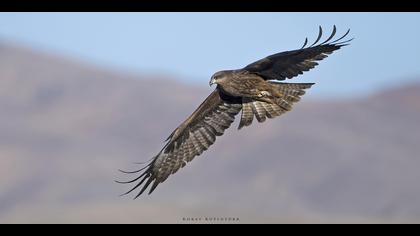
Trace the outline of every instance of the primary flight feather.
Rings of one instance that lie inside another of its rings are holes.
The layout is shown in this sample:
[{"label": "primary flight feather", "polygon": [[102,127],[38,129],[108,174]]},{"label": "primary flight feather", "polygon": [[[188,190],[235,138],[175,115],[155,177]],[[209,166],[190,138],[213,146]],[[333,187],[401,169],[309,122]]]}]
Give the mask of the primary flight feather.
[{"label": "primary flight feather", "polygon": [[322,30],[320,26],[318,37],[313,44],[306,48],[308,39],[300,49],[278,53],[259,60],[241,69],[219,71],[212,76],[209,85],[217,84],[215,89],[188,118],[171,133],[161,151],[142,169],[130,172],[122,171],[131,174],[139,174],[134,179],[125,182],[117,181],[119,183],[134,183],[133,187],[123,195],[132,193],[135,189],[140,189],[135,198],[139,197],[150,186],[149,194],[153,192],[157,186],[211,146],[215,141],[217,136],[221,136],[234,120],[236,115],[241,111],[241,116],[238,129],[251,125],[255,117],[258,122],[263,122],[268,118],[273,118],[291,110],[294,103],[299,101],[301,96],[305,94],[305,90],[310,88],[314,83],[292,83],[276,82],[281,80],[290,79],[317,66],[317,62],[323,59],[333,52],[348,44],[347,43],[353,39],[342,41],[348,35],[349,30],[340,38],[333,40],[337,28],[334,26],[331,35],[324,42],[317,44],[322,37]]}]

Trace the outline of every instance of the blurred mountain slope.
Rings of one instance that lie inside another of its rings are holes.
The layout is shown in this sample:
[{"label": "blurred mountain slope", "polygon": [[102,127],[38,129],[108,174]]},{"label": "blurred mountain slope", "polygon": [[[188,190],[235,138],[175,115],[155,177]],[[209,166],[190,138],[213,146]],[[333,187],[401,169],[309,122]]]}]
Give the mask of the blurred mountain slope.
[{"label": "blurred mountain slope", "polygon": [[112,180],[129,178],[116,169],[136,169],[134,162],[146,161],[159,151],[170,132],[191,113],[212,90],[206,86],[208,78],[203,78],[203,88],[177,82],[176,78],[169,78],[135,75],[90,65],[71,59],[0,42],[0,210],[0,222],[100,222],[139,223],[184,222],[181,217],[239,217],[242,222],[420,222],[420,190],[419,185],[420,147],[418,143],[420,136],[420,84],[412,84],[386,90],[370,96],[341,101],[310,100],[304,97],[291,112],[280,118],[237,131],[238,121],[207,151],[165,182],[150,196],[144,196],[135,201],[128,197],[117,197],[130,186],[116,184]]}]

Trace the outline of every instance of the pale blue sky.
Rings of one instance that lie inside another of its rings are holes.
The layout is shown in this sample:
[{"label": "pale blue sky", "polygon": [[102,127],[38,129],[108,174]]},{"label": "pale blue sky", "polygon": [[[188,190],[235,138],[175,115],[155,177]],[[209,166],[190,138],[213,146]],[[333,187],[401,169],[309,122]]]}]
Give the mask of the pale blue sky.
[{"label": "pale blue sky", "polygon": [[317,68],[299,78],[295,82],[317,82],[316,93],[322,96],[343,96],[368,93],[379,88],[388,87],[415,80],[420,82],[420,13],[414,13],[0,13],[0,39],[20,42],[35,47],[78,58],[108,67],[148,73],[168,74],[185,81],[206,86],[211,75],[217,70],[239,68],[268,55],[281,51],[295,49],[301,46],[306,36],[313,40],[316,38],[319,24],[323,27],[327,35],[336,23],[339,35],[351,28],[350,36],[356,38],[351,45],[340,50],[321,62]]}]

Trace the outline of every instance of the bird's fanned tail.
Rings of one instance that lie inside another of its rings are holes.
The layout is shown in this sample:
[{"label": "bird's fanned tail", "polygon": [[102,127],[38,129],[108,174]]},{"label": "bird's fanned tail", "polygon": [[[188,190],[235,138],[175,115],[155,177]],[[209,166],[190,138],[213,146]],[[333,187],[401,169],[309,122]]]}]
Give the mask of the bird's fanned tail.
[{"label": "bird's fanned tail", "polygon": [[242,111],[240,123],[238,129],[251,125],[254,117],[254,115],[258,122],[264,122],[268,118],[273,118],[281,115],[292,109],[293,104],[300,101],[301,96],[305,95],[305,90],[311,87],[315,83],[291,83],[269,82],[271,84],[272,88],[276,90],[281,96],[270,98],[272,102],[261,101],[261,100],[250,98],[242,98]]}]

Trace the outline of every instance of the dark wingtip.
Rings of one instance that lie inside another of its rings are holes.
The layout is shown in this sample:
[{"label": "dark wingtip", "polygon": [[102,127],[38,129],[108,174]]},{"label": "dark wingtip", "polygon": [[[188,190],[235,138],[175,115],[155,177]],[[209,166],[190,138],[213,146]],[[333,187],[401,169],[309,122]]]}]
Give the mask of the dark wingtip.
[{"label": "dark wingtip", "polygon": [[323,45],[328,42],[335,36],[336,32],[336,27],[334,24],[333,29],[331,35],[323,42],[318,45]]},{"label": "dark wingtip", "polygon": [[137,184],[128,191],[120,196],[123,196],[128,194],[132,192],[136,189],[139,188],[147,179],[147,182],[143,185],[141,190],[139,194],[136,195],[134,199],[138,198],[145,190],[147,188],[151,181],[155,179],[153,176],[153,166],[156,160],[162,152],[167,146],[166,144],[159,153],[155,156],[146,162],[134,163],[137,164],[144,164],[148,162],[149,162],[147,165],[142,167],[141,169],[133,171],[129,171],[119,170],[120,172],[130,174],[137,173],[141,171],[143,171],[139,176],[132,180],[128,181],[119,181],[115,180],[116,183],[122,184],[126,184],[135,182],[139,180],[140,180]]},{"label": "dark wingtip", "polygon": [[154,191],[159,184],[160,182],[159,183],[156,179],[153,185],[149,191],[148,194],[149,195]]},{"label": "dark wingtip", "polygon": [[308,42],[308,38],[306,36],[303,46],[299,49],[302,49],[306,46]]},{"label": "dark wingtip", "polygon": [[128,181],[123,181],[113,180],[117,183],[122,184],[127,184],[132,183],[136,181],[141,178],[141,177],[142,176],[138,177],[132,180]]},{"label": "dark wingtip", "polygon": [[122,197],[128,194],[129,193],[122,193],[124,194],[120,194],[119,197]]},{"label": "dark wingtip", "polygon": [[128,191],[124,193],[119,195],[119,197],[122,197],[129,194],[132,190]]},{"label": "dark wingtip", "polygon": [[[154,178],[151,177],[151,176],[147,176],[150,178],[148,180],[144,185],[141,190],[136,196],[134,199],[137,199],[140,195],[144,194],[143,193],[154,179]],[[142,181],[143,183],[143,180]]]},{"label": "dark wingtip", "polygon": [[[122,196],[126,195],[130,193],[136,189],[141,185],[142,185],[145,180],[151,176],[149,175],[145,175],[147,176],[144,176],[142,180],[132,188],[128,191],[125,193],[120,196]],[[135,199],[139,196],[140,196],[141,193],[137,195],[134,199]],[[138,177],[137,179],[139,179]]]},{"label": "dark wingtip", "polygon": [[339,43],[340,44],[347,43],[355,39],[355,37],[354,37],[350,39]]},{"label": "dark wingtip", "polygon": [[[121,181],[115,180],[113,181],[119,184],[124,184],[133,183],[130,181]],[[133,182],[134,182],[134,181],[133,180]]]},{"label": "dark wingtip", "polygon": [[[132,171],[126,171],[119,169],[117,170],[125,174],[132,174],[140,172],[145,169],[151,166],[152,163],[149,163],[149,164],[143,167],[138,170]],[[138,164],[140,163],[136,163],[134,164]],[[146,163],[141,163],[144,164]]]},{"label": "dark wingtip", "polygon": [[[350,41],[354,39],[354,38],[342,42],[338,42],[341,40],[346,37],[349,33],[350,31],[350,27],[346,32],[346,33],[339,38],[333,41],[331,41],[334,37],[336,35],[337,29],[336,25],[334,23],[333,28],[331,34],[325,41],[317,45],[318,46],[325,45],[329,45],[334,44],[338,46],[345,46],[349,44],[344,45],[344,43],[350,42]],[[317,37],[315,41],[309,47],[308,45],[309,48],[314,46],[319,42],[322,37],[322,32],[323,34],[322,28],[323,27],[319,26],[319,32]],[[308,38],[305,38],[305,40],[304,45],[299,49],[304,49],[308,42]]]},{"label": "dark wingtip", "polygon": [[141,171],[141,168],[140,170],[132,171],[126,171],[119,169],[117,170],[120,172],[126,174],[130,174],[137,173]]},{"label": "dark wingtip", "polygon": [[322,35],[322,28],[323,27],[319,26],[319,32],[317,38],[313,44],[308,47],[310,47],[314,46],[317,42],[318,44],[318,41],[321,39]]},{"label": "dark wingtip", "polygon": [[329,43],[332,44],[337,43],[338,42],[342,39],[346,37],[349,33],[350,31],[350,27],[345,34],[339,38]]},{"label": "dark wingtip", "polygon": [[354,39],[356,38],[351,38],[351,39],[341,42],[340,42],[336,44],[335,45],[339,47],[342,47],[350,45],[350,43],[348,42],[350,42]]}]

